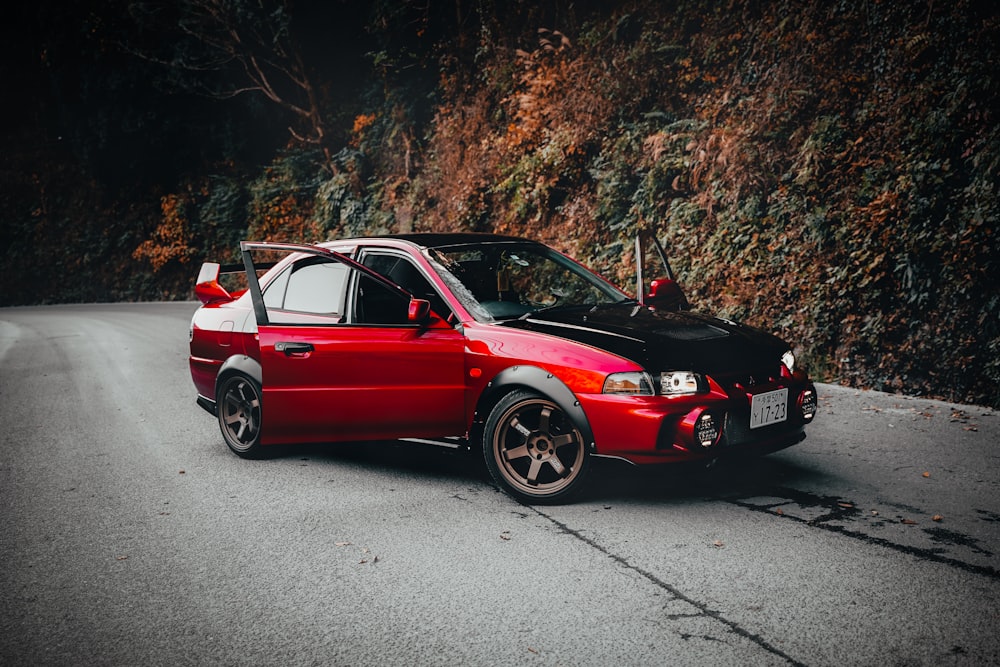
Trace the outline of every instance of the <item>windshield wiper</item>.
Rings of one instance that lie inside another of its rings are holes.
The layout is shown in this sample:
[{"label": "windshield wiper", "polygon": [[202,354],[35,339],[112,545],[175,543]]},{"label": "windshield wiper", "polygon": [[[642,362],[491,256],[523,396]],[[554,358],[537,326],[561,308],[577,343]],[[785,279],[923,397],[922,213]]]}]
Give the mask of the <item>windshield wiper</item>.
[{"label": "windshield wiper", "polygon": [[519,319],[523,320],[541,313],[561,309],[571,310],[574,309],[589,309],[589,312],[594,312],[597,308],[622,304],[633,300],[628,301],[594,305],[588,304],[554,304],[537,309],[524,314]]},{"label": "windshield wiper", "polygon": [[620,306],[635,305],[639,304],[638,300],[633,298],[626,298],[615,302],[595,304],[591,307],[589,312],[594,313],[599,309],[604,308]]},{"label": "windshield wiper", "polygon": [[540,308],[530,311],[519,317],[520,320],[524,320],[541,313],[561,309],[567,309],[585,307],[578,304],[562,304],[556,303],[548,306],[544,306]]}]

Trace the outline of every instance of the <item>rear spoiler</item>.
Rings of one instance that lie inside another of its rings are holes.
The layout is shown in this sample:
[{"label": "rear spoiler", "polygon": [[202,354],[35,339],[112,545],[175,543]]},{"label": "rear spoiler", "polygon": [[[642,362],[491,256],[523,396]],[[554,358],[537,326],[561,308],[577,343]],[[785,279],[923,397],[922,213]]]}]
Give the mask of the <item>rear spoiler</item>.
[{"label": "rear spoiler", "polygon": [[[204,262],[201,267],[195,286],[195,292],[198,299],[205,305],[229,302],[241,295],[243,291],[231,294],[219,283],[219,277],[224,274],[231,274],[244,273],[246,269],[243,264],[233,264],[223,265],[212,262]],[[256,269],[265,270],[272,268],[276,262],[257,264]]]}]

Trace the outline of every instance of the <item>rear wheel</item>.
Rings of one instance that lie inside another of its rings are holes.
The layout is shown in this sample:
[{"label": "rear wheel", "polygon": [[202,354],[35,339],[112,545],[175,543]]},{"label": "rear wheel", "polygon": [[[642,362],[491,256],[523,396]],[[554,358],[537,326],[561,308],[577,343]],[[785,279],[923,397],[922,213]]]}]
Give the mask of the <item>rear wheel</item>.
[{"label": "rear wheel", "polygon": [[220,427],[226,443],[233,452],[244,458],[261,458],[261,391],[257,383],[246,375],[236,374],[227,377],[220,383],[217,395],[217,414]]},{"label": "rear wheel", "polygon": [[563,502],[579,492],[589,467],[589,461],[584,440],[579,429],[557,404],[543,396],[523,390],[516,390],[505,396],[490,413],[484,431],[484,454],[487,466],[495,481],[514,497],[529,503]]}]

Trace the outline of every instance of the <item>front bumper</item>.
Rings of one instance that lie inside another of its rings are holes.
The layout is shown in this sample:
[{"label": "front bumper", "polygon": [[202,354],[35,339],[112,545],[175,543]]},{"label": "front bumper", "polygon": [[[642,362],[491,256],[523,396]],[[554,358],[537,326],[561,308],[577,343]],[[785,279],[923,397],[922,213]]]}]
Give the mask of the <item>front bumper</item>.
[{"label": "front bumper", "polygon": [[[680,397],[591,394],[578,396],[594,434],[595,454],[621,458],[637,464],[648,464],[704,460],[736,455],[766,454],[795,444],[805,439],[804,426],[813,420],[816,411],[815,388],[810,382],[763,384],[750,390],[735,386],[726,391],[717,385],[708,393]],[[750,408],[752,394],[788,388],[786,420],[757,428],[750,428]]]}]

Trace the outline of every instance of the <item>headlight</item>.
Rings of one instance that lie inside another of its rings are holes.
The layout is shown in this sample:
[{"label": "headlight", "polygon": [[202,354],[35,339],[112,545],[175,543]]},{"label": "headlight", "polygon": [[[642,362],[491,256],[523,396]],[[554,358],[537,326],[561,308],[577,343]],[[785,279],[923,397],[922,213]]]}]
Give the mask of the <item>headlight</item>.
[{"label": "headlight", "polygon": [[642,372],[623,372],[609,375],[605,381],[603,388],[603,393],[608,394],[643,395],[654,395],[652,379],[648,373]]},{"label": "headlight", "polygon": [[693,394],[707,390],[707,383],[703,377],[695,373],[688,371],[670,371],[661,373],[660,393],[669,396],[675,396]]},{"label": "headlight", "polygon": [[785,365],[789,372],[794,372],[795,368],[795,357],[791,350],[787,350],[781,357],[781,362]]}]

